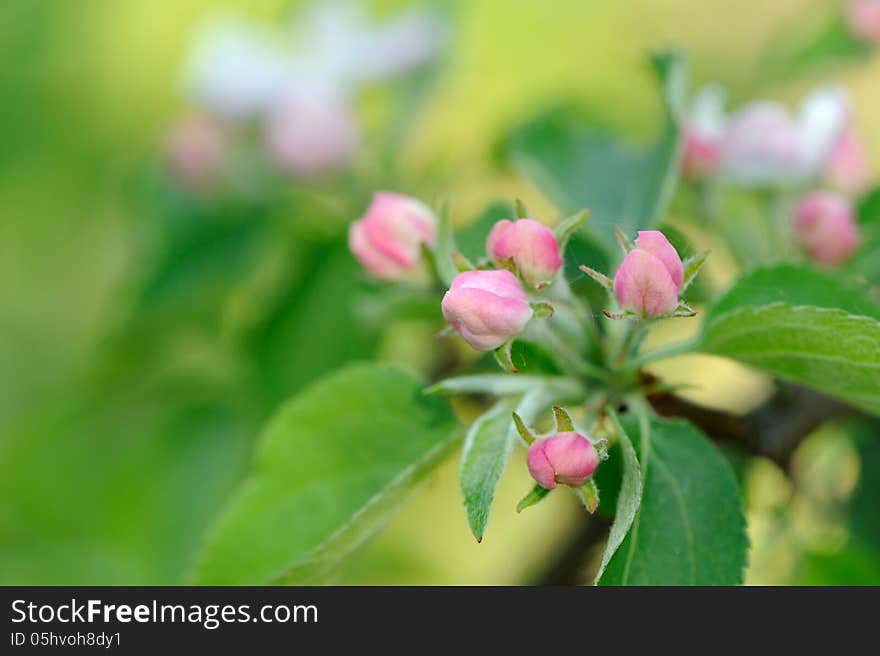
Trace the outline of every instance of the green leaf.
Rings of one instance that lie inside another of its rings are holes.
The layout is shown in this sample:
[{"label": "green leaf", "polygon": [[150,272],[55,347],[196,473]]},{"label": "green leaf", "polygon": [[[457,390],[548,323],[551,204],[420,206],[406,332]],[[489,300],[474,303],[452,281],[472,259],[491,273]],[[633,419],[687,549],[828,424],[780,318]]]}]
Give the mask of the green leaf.
[{"label": "green leaf", "polygon": [[613,275],[611,260],[601,244],[597,243],[590,235],[582,231],[572,236],[566,247],[564,254],[564,275],[574,295],[585,301],[593,312],[597,313],[609,306],[609,299],[608,292],[601,283],[599,284],[578,268],[584,266],[606,275]]},{"label": "green leaf", "polygon": [[855,435],[860,464],[860,469],[858,483],[849,500],[849,521],[851,537],[880,555],[880,506],[877,501],[880,497],[880,442],[877,438],[878,428],[876,422],[866,422],[849,428]]},{"label": "green leaf", "polygon": [[853,314],[869,316],[880,320],[880,306],[861,285],[844,280],[840,276],[799,265],[784,264],[757,269],[738,280],[707,312],[707,325],[711,324],[712,320],[727,312],[746,306],[759,306],[782,302],[800,306],[805,305],[828,308],[837,308]]},{"label": "green leaf", "polygon": [[680,152],[679,117],[686,84],[684,57],[674,54],[665,54],[652,61],[660,82],[665,110],[659,137],[647,147],[632,145],[581,112],[567,108],[557,109],[535,119],[508,138],[503,148],[507,162],[520,174],[531,180],[566,216],[587,207],[592,211],[585,226],[602,242],[609,254],[616,250],[613,232],[614,225],[618,225],[628,234],[655,226],[663,214],[677,182]]},{"label": "green leaf", "polygon": [[862,289],[827,274],[800,267],[787,265],[757,271],[741,280],[711,309],[697,346],[699,351],[732,358],[780,378],[803,385],[842,399],[869,413],[880,415],[880,307]]},{"label": "green leaf", "polygon": [[397,367],[385,365],[352,365],[315,383],[285,404],[270,422],[260,441],[252,471],[211,531],[198,560],[193,578],[196,583],[220,585],[315,582],[324,580],[331,568],[383,525],[408,492],[453,447],[457,433],[450,409],[442,400],[422,394],[420,381]]},{"label": "green leaf", "polygon": [[510,437],[511,415],[518,403],[517,398],[507,398],[499,401],[471,425],[464,444],[460,471],[460,486],[464,501],[468,524],[477,542],[481,541],[487,524],[495,488],[509,458],[514,442]]},{"label": "green leaf", "polygon": [[533,423],[539,414],[553,403],[559,391],[551,386],[540,385],[531,389],[518,401],[514,399],[502,399],[486,413],[476,420],[469,430],[463,450],[460,472],[460,483],[469,527],[477,540],[481,541],[485,531],[496,486],[503,472],[517,439],[517,431],[511,417],[514,410],[526,425]]},{"label": "green leaf", "polygon": [[149,261],[147,270],[143,272],[135,300],[140,311],[164,312],[171,316],[198,316],[200,312],[217,311],[217,305],[227,298],[235,284],[240,283],[264,256],[273,237],[263,215],[257,211],[250,212],[229,210],[225,212],[200,213],[168,235]]},{"label": "green leaf", "polygon": [[599,581],[603,585],[733,585],[742,583],[747,559],[748,541],[740,496],[730,465],[714,446],[692,425],[682,420],[665,421],[654,418],[640,422],[627,417],[623,427],[636,441],[643,479],[641,505],[626,538],[611,558]]},{"label": "green leaf", "polygon": [[[597,585],[600,580],[611,559],[623,542],[633,523],[641,502],[642,490],[641,469],[632,442],[623,428],[616,414],[611,414],[617,440],[622,454],[622,477],[617,498],[615,517],[610,530],[600,566],[595,578]],[[647,429],[643,427],[641,433],[646,433]]]}]

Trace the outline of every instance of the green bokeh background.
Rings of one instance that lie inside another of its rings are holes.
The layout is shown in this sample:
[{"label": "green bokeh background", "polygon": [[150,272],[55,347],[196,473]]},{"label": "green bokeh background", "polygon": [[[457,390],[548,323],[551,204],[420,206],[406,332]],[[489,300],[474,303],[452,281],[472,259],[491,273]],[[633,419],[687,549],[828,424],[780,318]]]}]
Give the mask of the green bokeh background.
[{"label": "green bokeh background", "polygon": [[[0,486],[0,583],[175,583],[185,575],[204,526],[242,472],[269,404],[239,399],[234,382],[243,374],[222,343],[185,329],[151,355],[138,348],[118,348],[109,362],[104,355],[110,334],[129,317],[145,223],[155,218],[143,210],[144,173],[158,157],[161,136],[183,106],[179,91],[179,66],[196,22],[214,12],[232,10],[278,22],[291,8],[287,1],[110,0],[5,0],[0,11]],[[459,3],[453,49],[403,157],[403,168],[436,170],[415,185],[423,198],[451,197],[459,218],[477,215],[492,200],[521,196],[535,213],[556,216],[535,189],[499,170],[492,162],[493,147],[504,132],[549,104],[575,99],[586,103],[635,136],[653,127],[658,110],[645,54],[674,44],[688,53],[695,82],[721,81],[736,102],[762,92],[793,103],[816,78],[768,88],[760,84],[760,53],[788,30],[808,31],[839,7],[835,1],[609,0],[474,0]],[[553,495],[539,510],[517,516],[512,509],[528,483],[521,461],[515,459],[501,485],[486,540],[477,546],[466,529],[452,459],[435,474],[389,526],[340,575],[345,583],[521,583],[538,576],[549,554],[572,534],[580,511],[569,497]],[[848,546],[846,521],[826,509],[844,502],[859,483],[860,459],[854,441],[829,429],[800,449],[796,489],[771,464],[759,461],[746,468],[752,550],[749,583],[880,582],[880,560]],[[663,374],[698,382],[694,398],[740,410],[766,394],[768,382],[737,367],[700,358],[681,358],[664,365]],[[833,71],[854,99],[856,124],[876,165],[880,146],[880,50],[867,64]],[[407,338],[424,327],[405,323],[392,327],[403,346],[380,348],[380,357],[418,362],[419,354],[406,352]],[[406,2],[376,2],[377,12],[392,11]],[[162,323],[140,326],[145,333],[162,329]]]}]

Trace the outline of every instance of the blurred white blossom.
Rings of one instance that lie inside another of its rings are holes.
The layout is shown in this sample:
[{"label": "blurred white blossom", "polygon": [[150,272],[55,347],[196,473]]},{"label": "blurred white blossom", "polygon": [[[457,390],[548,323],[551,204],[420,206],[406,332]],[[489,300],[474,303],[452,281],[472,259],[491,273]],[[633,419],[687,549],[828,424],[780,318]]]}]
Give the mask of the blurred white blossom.
[{"label": "blurred white blossom", "polygon": [[294,89],[272,109],[264,125],[264,143],[268,158],[280,169],[298,177],[315,177],[343,167],[350,163],[356,152],[359,142],[357,125],[352,108],[347,98],[332,87],[315,87]]},{"label": "blurred white blossom", "polygon": [[847,125],[849,109],[845,95],[838,89],[825,88],[810,94],[803,102],[795,118],[782,104],[769,101],[755,101],[743,107],[731,116],[721,147],[719,174],[722,181],[732,185],[748,187],[791,186],[805,183],[815,178],[824,170],[837,140]]},{"label": "blurred white blossom", "polygon": [[336,2],[316,2],[291,20],[286,28],[268,26],[239,18],[215,18],[201,28],[186,63],[184,81],[186,96],[203,111],[226,120],[255,120],[260,122],[267,157],[281,169],[297,176],[311,177],[350,164],[357,148],[359,127],[351,103],[360,87],[409,72],[436,57],[445,42],[445,24],[437,12],[415,9],[381,22],[368,20],[360,2],[340,0]]},{"label": "blurred white blossom", "polygon": [[316,4],[298,20],[292,23],[293,43],[299,48],[298,52],[302,58],[314,62],[316,68],[343,86],[378,81],[408,72],[428,62],[438,54],[445,42],[445,25],[436,12],[414,9],[381,23],[371,22],[366,16],[361,3],[340,1]]},{"label": "blurred white blossom", "polygon": [[232,18],[212,19],[200,29],[185,66],[184,83],[186,96],[198,106],[227,118],[242,119],[259,115],[280,98],[283,89],[291,82],[293,63],[278,35],[266,26]]}]

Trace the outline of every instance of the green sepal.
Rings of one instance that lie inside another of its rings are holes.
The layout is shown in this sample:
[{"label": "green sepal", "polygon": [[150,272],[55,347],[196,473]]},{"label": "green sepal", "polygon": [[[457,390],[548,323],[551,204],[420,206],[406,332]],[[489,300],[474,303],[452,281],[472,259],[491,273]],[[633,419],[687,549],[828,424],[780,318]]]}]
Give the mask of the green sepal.
[{"label": "green sepal", "polygon": [[512,360],[511,350],[512,346],[512,340],[495,349],[494,354],[496,361],[502,369],[510,373],[518,373],[518,369],[514,364]]},{"label": "green sepal", "polygon": [[539,303],[530,304],[533,311],[533,318],[542,319],[552,317],[556,309],[550,303],[543,302]]},{"label": "green sepal", "polygon": [[517,514],[523,510],[538,503],[546,497],[551,490],[544,488],[537,484],[530,492],[519,501],[516,507]]},{"label": "green sepal", "polygon": [[703,251],[686,258],[683,262],[683,272],[684,272],[682,285],[680,286],[679,293],[683,293],[691,284],[708,258],[709,251]]},{"label": "green sepal", "polygon": [[625,256],[630,252],[635,249],[635,245],[623,232],[618,226],[614,226],[614,236],[624,256]]},{"label": "green sepal", "polygon": [[560,221],[554,229],[554,233],[558,243],[560,253],[563,253],[571,237],[582,225],[590,213],[590,209],[585,209]]},{"label": "green sepal", "polygon": [[599,489],[591,476],[581,487],[576,489],[575,491],[589,513],[593,514],[599,506]]},{"label": "green sepal", "polygon": [[602,286],[610,293],[613,289],[613,281],[603,274],[585,265],[580,265],[579,268],[584,273]]},{"label": "green sepal", "polygon": [[511,414],[518,433],[528,446],[538,439],[525,424],[519,415],[515,412]]},{"label": "green sepal", "polygon": [[552,409],[556,423],[556,432],[575,432],[574,426],[570,416],[565,409],[555,404]]}]

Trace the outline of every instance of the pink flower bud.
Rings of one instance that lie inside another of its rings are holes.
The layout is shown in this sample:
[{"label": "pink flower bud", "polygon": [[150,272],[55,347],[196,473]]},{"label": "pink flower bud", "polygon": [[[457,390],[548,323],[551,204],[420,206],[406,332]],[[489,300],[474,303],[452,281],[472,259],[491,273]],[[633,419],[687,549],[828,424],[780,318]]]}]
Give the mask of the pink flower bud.
[{"label": "pink flower bud", "polygon": [[280,169],[300,178],[312,178],[327,174],[350,165],[358,146],[358,136],[355,118],[345,99],[334,91],[315,88],[305,88],[287,96],[268,117],[264,131],[264,141],[268,158]]},{"label": "pink flower bud", "polygon": [[530,445],[527,452],[527,466],[532,477],[545,489],[554,489],[558,483],[575,487],[581,487],[594,472],[599,462],[599,457],[595,448],[587,438],[575,432],[562,432],[546,438],[537,440]]},{"label": "pink flower bud", "polygon": [[869,176],[867,159],[863,145],[859,140],[852,128],[848,128],[837,140],[829,157],[825,172],[825,177],[829,184],[847,194],[857,195],[865,190],[869,182]]},{"label": "pink flower bud", "polygon": [[441,307],[444,318],[473,348],[483,351],[494,350],[521,332],[533,314],[524,291],[516,277],[507,270],[476,270],[459,273],[444,296]]},{"label": "pink flower bud", "polygon": [[676,250],[660,231],[640,231],[638,237],[635,241],[636,248],[628,253],[615,273],[613,287],[614,294],[621,308],[645,317],[656,317],[673,312],[678,304],[678,291],[683,279],[683,266]]},{"label": "pink flower bud", "polygon": [[682,163],[683,174],[688,178],[699,179],[713,175],[717,169],[721,152],[720,141],[702,134],[690,126],[686,125],[683,130]]},{"label": "pink flower bud", "polygon": [[429,208],[416,199],[389,192],[377,192],[363,217],[351,225],[349,232],[349,247],[353,254],[370,273],[378,278],[390,280],[399,279],[418,270],[420,265],[422,244],[432,245],[436,238],[436,218]]},{"label": "pink flower bud", "polygon": [[486,249],[490,259],[498,266],[504,260],[512,260],[517,270],[528,285],[535,286],[550,283],[563,263],[559,253],[559,245],[553,231],[544,225],[532,219],[520,219],[514,222],[507,220],[501,220],[494,225],[487,238]]},{"label": "pink flower bud", "polygon": [[168,166],[173,175],[185,186],[195,189],[203,189],[213,184],[221,174],[226,161],[227,151],[227,135],[224,127],[216,120],[204,115],[191,115],[183,118],[172,128],[167,137],[165,145],[165,155]]},{"label": "pink flower bud", "polygon": [[846,260],[856,249],[861,241],[850,204],[846,199],[835,194],[816,192],[806,196],[799,201],[795,209],[794,229],[798,240],[811,259],[820,265],[833,266]]},{"label": "pink flower bud", "polygon": [[721,154],[721,144],[726,128],[727,118],[724,111],[725,97],[724,89],[716,85],[710,85],[698,90],[687,113],[683,130],[682,157],[682,169],[685,176],[696,179],[712,176],[717,172]]},{"label": "pink flower bud", "polygon": [[664,265],[669,273],[676,288],[680,287],[683,281],[683,264],[676,250],[660,231],[650,230],[648,231],[639,231],[635,242],[636,249],[648,252],[658,258]]},{"label": "pink flower bud", "polygon": [[850,0],[847,6],[846,15],[847,22],[852,32],[857,36],[868,41],[875,42],[880,42],[880,0]]}]

